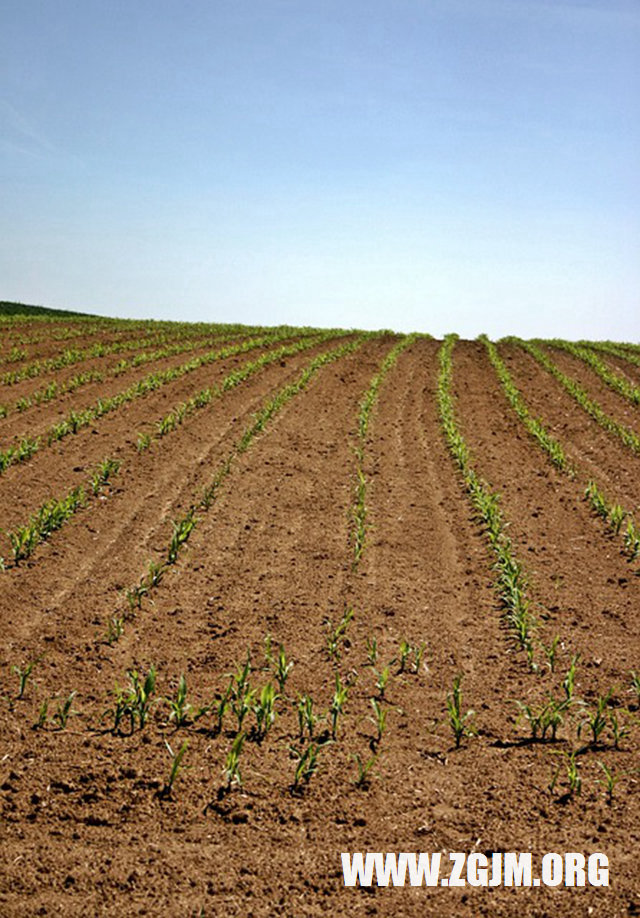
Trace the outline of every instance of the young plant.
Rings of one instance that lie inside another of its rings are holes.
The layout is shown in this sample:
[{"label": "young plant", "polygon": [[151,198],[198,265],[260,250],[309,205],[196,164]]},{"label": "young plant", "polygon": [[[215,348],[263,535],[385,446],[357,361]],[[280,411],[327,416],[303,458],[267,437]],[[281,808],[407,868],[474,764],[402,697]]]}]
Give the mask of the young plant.
[{"label": "young plant", "polygon": [[373,637],[371,638],[367,638],[366,644],[367,652],[367,664],[374,667],[377,661],[378,657],[378,645],[377,638]]},{"label": "young plant", "polygon": [[375,752],[366,762],[356,753],[352,755],[352,757],[356,763],[357,771],[357,776],[354,782],[355,786],[360,789],[367,789],[370,783],[370,774],[379,756]]},{"label": "young plant", "polygon": [[294,779],[291,789],[292,793],[300,793],[303,785],[307,785],[309,781],[318,768],[318,753],[319,747],[317,743],[310,743],[302,752],[295,747],[290,747],[291,751],[298,761],[294,773]]},{"label": "young plant", "polygon": [[612,804],[615,786],[620,779],[620,775],[614,773],[606,764],[601,761],[597,761],[598,765],[604,773],[604,779],[599,779],[598,783],[605,785],[607,796],[607,802],[610,807]]},{"label": "young plant", "polygon": [[340,647],[345,641],[347,630],[353,618],[354,612],[353,608],[348,608],[343,615],[339,623],[334,628],[329,621],[328,627],[327,644],[327,649],[329,656],[334,662],[338,662],[340,658]]},{"label": "young plant", "polygon": [[117,474],[120,468],[120,461],[113,459],[105,458],[99,465],[97,470],[91,478],[91,486],[94,496],[99,494],[113,475]]},{"label": "young plant", "polygon": [[177,729],[187,724],[193,710],[192,706],[187,700],[187,686],[185,674],[181,674],[175,699],[167,697],[166,700],[169,705],[170,709],[169,721],[174,720]]},{"label": "young plant", "polygon": [[182,761],[186,753],[188,746],[188,741],[186,739],[176,754],[165,738],[165,745],[171,758],[171,766],[168,778],[162,791],[162,795],[167,797],[171,796],[173,786],[178,775],[179,771],[182,766]]},{"label": "young plant", "polygon": [[252,708],[256,717],[256,722],[255,737],[258,743],[262,741],[273,725],[276,718],[275,704],[279,697],[275,690],[274,685],[270,682],[265,685],[260,693],[258,701]]},{"label": "young plant", "polygon": [[35,666],[42,660],[42,656],[41,656],[26,664],[23,669],[16,665],[12,666],[11,671],[18,676],[19,682],[17,698],[19,699],[23,698],[26,689],[27,683]]},{"label": "young plant", "polygon": [[170,545],[167,556],[167,564],[175,564],[181,547],[189,538],[196,525],[195,508],[192,507],[181,520],[173,521],[173,530]]},{"label": "young plant", "polygon": [[381,740],[386,728],[387,711],[375,698],[371,698],[371,703],[374,713],[374,717],[370,718],[376,727],[377,733],[375,740],[372,743],[372,747],[377,747]]},{"label": "young plant", "polygon": [[390,666],[385,666],[380,673],[376,672],[377,678],[375,685],[378,691],[378,695],[380,699],[384,699],[386,689],[390,675]]},{"label": "young plant", "polygon": [[334,741],[337,736],[337,729],[339,716],[344,712],[344,706],[346,702],[348,694],[348,686],[342,684],[339,674],[337,672],[335,676],[336,687],[329,711],[331,726],[331,736]]},{"label": "young plant", "polygon": [[72,710],[73,701],[78,691],[73,690],[64,702],[58,704],[56,712],[51,717],[52,722],[57,723],[58,729],[62,730],[66,728],[69,717],[79,712]]},{"label": "young plant", "polygon": [[462,688],[461,690],[462,674],[457,674],[454,679],[452,692],[448,693],[446,699],[446,703],[449,725],[453,733],[455,741],[455,747],[459,748],[463,737],[470,737],[474,735],[474,731],[471,727],[467,726],[467,722],[472,720],[475,715],[474,710],[467,710],[464,714],[462,711]]},{"label": "young plant", "polygon": [[284,695],[287,680],[294,665],[293,661],[287,662],[284,646],[281,644],[279,647],[277,663],[275,674],[281,695]]},{"label": "young plant", "polygon": [[223,793],[229,793],[234,785],[242,787],[242,779],[239,764],[240,757],[246,737],[245,732],[239,732],[234,739],[225,761],[225,765],[222,772],[225,784],[224,783]]},{"label": "young plant", "polygon": [[545,655],[547,664],[549,668],[550,672],[554,673],[557,654],[557,649],[560,643],[560,636],[556,635],[549,646],[547,646],[541,641],[541,647]]},{"label": "young plant", "polygon": [[607,708],[612,696],[612,689],[606,695],[597,697],[595,708],[584,712],[583,718],[578,727],[578,737],[580,737],[583,729],[585,727],[591,732],[590,746],[594,747],[598,746],[601,735],[606,728],[608,719]]},{"label": "young plant", "polygon": [[297,711],[299,730],[299,739],[303,742],[306,729],[310,740],[313,739],[314,732],[318,719],[317,715],[313,714],[313,700],[310,695],[306,694],[298,697]]},{"label": "young plant", "polygon": [[107,620],[107,628],[104,639],[109,646],[116,642],[121,637],[124,632],[124,617],[114,614]]},{"label": "young plant", "polygon": [[[582,782],[576,757],[576,751],[567,752],[563,750],[559,755],[563,756],[569,788],[567,797],[581,794]],[[560,773],[562,769],[563,762],[561,762],[555,772],[549,785],[550,792],[553,793]]]}]

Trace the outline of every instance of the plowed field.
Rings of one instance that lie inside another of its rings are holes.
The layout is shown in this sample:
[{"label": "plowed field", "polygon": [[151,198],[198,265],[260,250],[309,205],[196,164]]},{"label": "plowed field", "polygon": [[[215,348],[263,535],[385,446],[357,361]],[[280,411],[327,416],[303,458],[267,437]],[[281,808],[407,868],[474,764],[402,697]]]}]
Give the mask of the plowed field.
[{"label": "plowed field", "polygon": [[[170,915],[619,916],[640,914],[640,642],[640,458],[627,438],[598,422],[517,339],[498,343],[496,352],[526,408],[518,416],[490,360],[489,343],[419,336],[98,322],[11,319],[0,326],[0,601],[2,620],[0,667],[0,912],[3,916]],[[450,853],[532,852],[534,877],[546,852],[605,853],[609,860],[610,886],[517,888],[377,886],[344,887],[341,852],[441,852],[441,878],[450,875]],[[640,408],[574,354],[539,341],[540,350],[620,427],[640,437]],[[593,350],[610,373],[640,386],[637,352]],[[533,416],[562,449],[566,464],[554,462],[525,424]],[[442,423],[446,395],[466,451],[461,459]],[[510,594],[499,572],[508,555],[519,580]],[[456,680],[462,692],[458,737],[451,712]],[[446,345],[452,361],[449,384],[443,368]],[[493,497],[481,505],[475,482]]]}]

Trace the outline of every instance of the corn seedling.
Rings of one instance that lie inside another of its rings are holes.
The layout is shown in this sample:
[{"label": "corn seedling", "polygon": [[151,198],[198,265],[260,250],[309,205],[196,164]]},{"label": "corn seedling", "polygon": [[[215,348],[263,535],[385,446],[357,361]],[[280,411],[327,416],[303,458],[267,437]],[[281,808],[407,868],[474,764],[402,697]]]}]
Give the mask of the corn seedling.
[{"label": "corn seedling", "polygon": [[118,460],[106,458],[100,463],[97,470],[92,477],[91,482],[91,487],[93,495],[98,495],[108,482],[111,477],[117,474],[120,468],[120,463]]},{"label": "corn seedling", "polygon": [[377,753],[373,754],[366,762],[356,753],[352,755],[352,757],[356,763],[357,771],[357,776],[354,782],[356,787],[360,789],[367,789],[370,783],[370,774],[376,762],[378,757]]},{"label": "corn seedling", "polygon": [[[580,795],[582,787],[582,781],[579,770],[578,763],[576,760],[576,751],[567,752],[563,751],[556,754],[563,756],[569,788],[567,796]],[[550,792],[553,793],[560,773],[562,769],[563,762],[561,762],[555,772],[549,785]]]},{"label": "corn seedling", "polygon": [[303,751],[299,750],[291,745],[290,749],[297,761],[294,775],[294,779],[291,789],[292,793],[299,793],[302,789],[302,785],[307,785],[309,781],[318,768],[318,751],[319,747],[317,743],[310,743]]},{"label": "corn seedling", "polygon": [[171,758],[171,766],[168,778],[163,789],[163,796],[170,796],[176,779],[178,775],[179,771],[182,766],[182,761],[186,753],[188,746],[188,741],[186,739],[176,754],[165,738],[165,745]]},{"label": "corn seedling", "polygon": [[34,729],[43,728],[45,727],[47,722],[48,717],[48,713],[49,699],[44,699],[39,708],[38,717],[37,721],[34,725]]},{"label": "corn seedling", "polygon": [[339,674],[337,672],[335,677],[336,687],[329,710],[331,727],[331,737],[335,740],[337,736],[338,718],[344,711],[344,706],[346,702],[348,694],[348,686],[342,684]]},{"label": "corn seedling", "polygon": [[167,566],[158,562],[150,561],[148,565],[148,572],[145,581],[145,585],[148,591],[149,590],[158,585],[161,581],[167,569]]},{"label": "corn seedling", "polygon": [[274,723],[276,718],[275,704],[279,697],[275,690],[273,684],[269,682],[265,685],[260,693],[257,703],[253,707],[253,711],[256,717],[255,738],[259,744],[267,734]]},{"label": "corn seedling", "polygon": [[297,711],[299,730],[299,737],[300,741],[304,740],[305,729],[311,741],[313,739],[315,727],[319,718],[313,712],[313,700],[310,695],[305,694],[299,697],[297,705]]},{"label": "corn seedling", "polygon": [[152,696],[155,690],[156,680],[156,668],[152,665],[143,682],[139,673],[134,670],[128,672],[129,680],[129,687],[123,688],[117,684],[113,692],[114,705],[104,713],[103,718],[108,716],[112,717],[114,722],[111,730],[115,733],[120,732],[122,720],[128,717],[130,725],[130,733],[134,732],[137,722],[141,730],[145,726],[153,704]]},{"label": "corn seedling", "polygon": [[636,697],[636,705],[640,704],[640,675],[634,671],[630,672],[631,679],[631,683],[630,690]]},{"label": "corn seedling", "polygon": [[72,704],[77,693],[74,689],[63,703],[58,703],[56,712],[51,716],[51,721],[57,724],[59,730],[65,729],[69,718],[71,716],[78,713],[72,709]]},{"label": "corn seedling", "polygon": [[110,616],[107,622],[107,628],[104,637],[104,639],[108,645],[112,645],[121,637],[124,632],[124,618],[115,614]]},{"label": "corn seedling", "polygon": [[26,689],[27,683],[35,666],[42,660],[42,656],[26,664],[23,669],[16,665],[12,666],[11,671],[18,676],[19,684],[17,698],[19,699],[23,698]]},{"label": "corn seedling", "polygon": [[354,612],[353,608],[348,608],[345,612],[338,624],[334,628],[330,622],[328,626],[327,645],[327,649],[329,656],[334,662],[338,662],[340,658],[340,645],[345,643],[346,634],[349,626],[353,618]]},{"label": "corn seedling", "polygon": [[284,695],[287,680],[294,665],[293,661],[287,662],[285,650],[283,645],[279,645],[277,664],[275,674],[281,695]]},{"label": "corn seedling", "polygon": [[387,711],[375,698],[371,698],[371,703],[374,713],[374,717],[370,718],[374,724],[377,730],[377,735],[372,745],[375,747],[379,744],[386,728]]},{"label": "corn seedling", "polygon": [[615,787],[622,775],[614,773],[606,764],[601,761],[596,762],[604,774],[604,779],[597,779],[597,783],[604,785],[607,796],[607,802],[610,807],[612,804]]},{"label": "corn seedling", "polygon": [[607,706],[608,708],[612,695],[612,689],[606,695],[597,697],[595,708],[592,710],[587,710],[583,713],[583,717],[578,727],[578,737],[580,737],[584,728],[591,732],[590,746],[597,747],[599,743],[600,737],[607,725],[608,719]]},{"label": "corn seedling", "polygon": [[367,661],[368,665],[374,667],[377,661],[378,657],[378,645],[377,638],[373,637],[374,638],[367,638],[366,644],[367,652]]},{"label": "corn seedling", "polygon": [[225,765],[222,773],[224,780],[224,792],[229,793],[233,785],[242,786],[242,779],[239,764],[240,757],[246,737],[245,732],[239,732],[234,739],[225,761]]},{"label": "corn seedling", "polygon": [[[628,720],[623,722],[620,718],[618,711],[612,708],[609,712],[609,724],[614,744],[614,748],[619,749],[620,742],[630,735],[632,729]],[[621,713],[628,715],[629,713],[626,709]]]},{"label": "corn seedling", "polygon": [[272,636],[269,632],[265,637],[264,642],[264,655],[267,669],[272,669],[275,665],[275,659],[273,653],[273,647]]},{"label": "corn seedling", "polygon": [[560,636],[556,635],[551,642],[549,646],[546,646],[541,640],[540,645],[545,655],[547,664],[549,668],[550,672],[554,673],[557,654],[557,649],[560,643]]},{"label": "corn seedling", "polygon": [[390,666],[385,666],[380,672],[376,672],[377,678],[375,685],[378,692],[378,696],[380,699],[384,699],[386,689],[390,675]]},{"label": "corn seedling", "polygon": [[150,447],[152,440],[151,435],[144,433],[139,433],[137,439],[136,447],[138,452],[141,453]]},{"label": "corn seedling", "polygon": [[454,679],[452,692],[448,693],[446,699],[446,703],[449,725],[454,735],[456,749],[459,748],[463,737],[470,737],[474,735],[474,731],[467,724],[475,715],[474,710],[468,710],[462,714],[462,688],[461,690],[462,674],[457,674]]},{"label": "corn seedling", "polygon": [[193,711],[193,707],[187,700],[187,685],[185,675],[181,674],[175,699],[168,697],[165,699],[170,707],[169,721],[175,721],[177,729],[187,724]]},{"label": "corn seedling", "polygon": [[574,698],[575,687],[575,683],[577,664],[580,658],[578,654],[577,654],[572,657],[569,669],[562,683],[562,685],[565,695],[565,697],[568,702],[572,702]]},{"label": "corn seedling", "polygon": [[191,508],[181,520],[173,521],[173,530],[170,545],[167,556],[167,564],[173,564],[176,562],[180,548],[187,541],[197,522],[195,515],[195,509]]},{"label": "corn seedling", "polygon": [[571,704],[570,700],[565,698],[561,703],[549,696],[546,702],[536,706],[519,701],[515,702],[520,711],[519,719],[525,719],[529,726],[532,742],[544,742],[548,739],[553,742],[557,739],[557,732],[564,722],[564,716]]}]

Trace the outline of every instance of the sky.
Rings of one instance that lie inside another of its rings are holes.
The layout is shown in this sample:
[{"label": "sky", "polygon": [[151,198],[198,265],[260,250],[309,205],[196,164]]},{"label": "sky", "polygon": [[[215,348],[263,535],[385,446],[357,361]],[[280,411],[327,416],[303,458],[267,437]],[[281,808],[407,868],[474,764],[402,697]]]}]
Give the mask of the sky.
[{"label": "sky", "polygon": [[0,16],[0,298],[123,317],[393,329],[446,333],[640,340],[640,0],[309,0],[1,0]]}]

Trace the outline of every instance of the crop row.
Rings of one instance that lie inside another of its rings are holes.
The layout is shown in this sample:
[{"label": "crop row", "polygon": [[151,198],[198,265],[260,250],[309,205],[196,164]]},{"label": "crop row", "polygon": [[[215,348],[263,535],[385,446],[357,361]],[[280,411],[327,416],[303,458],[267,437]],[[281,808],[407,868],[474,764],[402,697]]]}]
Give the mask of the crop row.
[{"label": "crop row", "polygon": [[365,548],[367,531],[366,522],[367,513],[366,496],[367,481],[365,473],[365,448],[371,411],[378,398],[380,388],[387,374],[396,362],[400,354],[416,340],[417,334],[411,334],[404,337],[393,346],[382,362],[359,406],[357,442],[355,447],[356,463],[356,483],[354,504],[352,510],[352,530],[351,539],[353,546],[353,565],[354,569],[358,566]]},{"label": "crop row", "polygon": [[[64,523],[80,509],[87,505],[87,490],[82,486],[77,486],[61,499],[53,498],[45,502],[26,524],[7,534],[12,548],[14,560],[16,564],[32,555],[36,547],[53,533],[62,527]],[[89,483],[89,490],[94,497],[99,496],[111,478],[118,473],[121,464],[116,460],[107,458],[100,463],[91,476]],[[6,567],[4,559],[0,558],[0,570]]]},{"label": "crop row", "polygon": [[[532,417],[522,395],[514,383],[495,346],[485,335],[479,337],[485,344],[492,364],[502,385],[508,400],[527,429],[539,445],[549,456],[554,465],[574,479],[579,471],[568,462],[561,444],[550,435],[541,421]],[[611,532],[618,536],[623,522],[627,520],[627,527],[624,533],[624,548],[632,561],[638,556],[639,531],[631,512],[625,509],[618,503],[608,501],[595,481],[590,480],[584,494],[597,514],[603,519]]]},{"label": "crop row", "polygon": [[572,342],[556,339],[552,339],[547,343],[558,349],[563,350],[585,363],[612,389],[634,404],[640,404],[640,388],[632,384],[622,376],[611,369],[608,365],[589,349]]},{"label": "crop row", "polygon": [[591,416],[604,430],[616,436],[630,449],[636,454],[640,456],[640,437],[632,430],[616,421],[607,415],[598,402],[591,398],[586,391],[579,383],[565,375],[540,347],[534,343],[513,337],[502,339],[506,342],[514,343],[533,356],[535,360],[555,378],[575,400],[585,412]]},{"label": "crop row", "polygon": [[67,381],[60,383],[54,380],[27,396],[23,396],[15,402],[13,406],[0,405],[0,418],[5,417],[12,412],[24,412],[30,408],[56,399],[66,394],[70,394],[85,385],[111,378],[116,378],[130,369],[134,369],[160,360],[206,347],[210,347],[215,344],[219,345],[231,339],[237,339],[236,335],[230,334],[169,345],[150,351],[145,350],[128,359],[123,358],[106,372],[92,371],[81,374],[77,374]]},{"label": "crop row", "polygon": [[[130,402],[151,392],[204,366],[273,343],[279,339],[280,335],[270,335],[264,337],[251,339],[196,357],[181,365],[156,373],[149,374],[125,390],[111,397],[98,399],[96,403],[80,411],[72,410],[66,418],[52,426],[44,435],[47,446],[77,432],[94,421]],[[26,460],[42,448],[42,438],[26,436],[0,454],[0,475],[9,466]]]},{"label": "crop row", "polygon": [[496,556],[497,590],[505,610],[506,620],[513,630],[519,646],[525,651],[530,668],[534,666],[534,649],[533,631],[535,624],[530,610],[525,573],[519,561],[515,558],[499,506],[499,494],[491,491],[488,484],[478,476],[472,466],[470,451],[458,427],[452,392],[452,354],[457,335],[448,335],[441,346],[438,357],[440,370],[438,379],[437,398],[441,421],[447,444],[462,474],[465,487],[476,512],[483,523],[492,549]]}]

